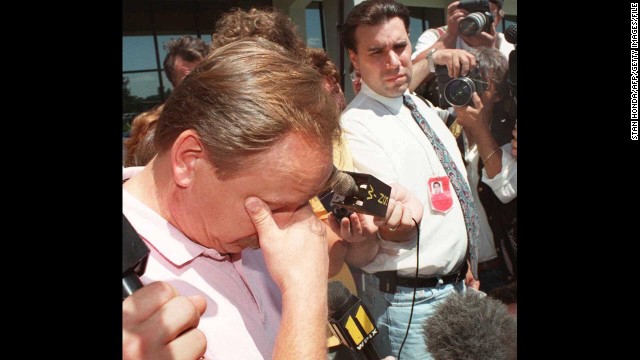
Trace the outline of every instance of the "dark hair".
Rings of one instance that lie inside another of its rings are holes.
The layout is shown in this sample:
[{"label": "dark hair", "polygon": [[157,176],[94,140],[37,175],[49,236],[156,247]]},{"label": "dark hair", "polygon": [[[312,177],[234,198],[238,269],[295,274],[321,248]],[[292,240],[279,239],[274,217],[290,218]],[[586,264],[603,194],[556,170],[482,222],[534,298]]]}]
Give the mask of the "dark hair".
[{"label": "dark hair", "polygon": [[169,97],[159,117],[155,135],[155,147],[159,153],[169,150],[178,136],[185,130],[193,129],[198,135],[206,149],[210,160],[221,178],[246,168],[260,160],[253,156],[269,149],[291,132],[302,134],[310,144],[331,152],[332,143],[340,137],[339,110],[333,97],[325,87],[326,80],[320,73],[277,44],[261,38],[239,40],[213,50],[182,82]]},{"label": "dark hair", "polygon": [[507,80],[509,67],[508,61],[505,55],[497,49],[492,47],[482,47],[472,48],[468,51],[475,56],[478,70],[482,77],[486,80],[491,79],[495,85],[497,94],[502,96],[501,105],[506,113],[510,116],[516,118],[516,110],[515,103],[510,93]]},{"label": "dark hair", "polygon": [[349,13],[340,31],[341,40],[343,44],[347,49],[352,50],[357,53],[357,46],[355,38],[355,32],[358,26],[362,25],[373,26],[381,24],[398,16],[404,23],[407,33],[409,33],[410,15],[409,9],[405,6],[393,0],[367,0],[355,6]]},{"label": "dark hair", "polygon": [[489,0],[489,2],[491,2],[497,5],[499,9],[502,9],[504,0]]},{"label": "dark hair", "polygon": [[175,88],[177,86],[174,68],[176,58],[179,57],[189,62],[202,61],[209,51],[209,47],[199,38],[194,38],[189,35],[180,37],[179,39],[172,39],[164,45],[165,49],[167,50],[167,54],[164,60],[163,65],[166,76],[174,87]]},{"label": "dark hair", "polygon": [[428,350],[436,360],[480,359],[485,360],[509,360],[517,358],[517,318],[509,314],[505,305],[499,301],[468,289],[465,295],[454,293],[447,297],[444,302],[438,305],[433,316],[427,319],[424,324],[425,339]]},{"label": "dark hair", "polygon": [[507,305],[517,303],[517,280],[506,285],[501,286],[493,289],[489,292],[489,296],[498,300]]}]

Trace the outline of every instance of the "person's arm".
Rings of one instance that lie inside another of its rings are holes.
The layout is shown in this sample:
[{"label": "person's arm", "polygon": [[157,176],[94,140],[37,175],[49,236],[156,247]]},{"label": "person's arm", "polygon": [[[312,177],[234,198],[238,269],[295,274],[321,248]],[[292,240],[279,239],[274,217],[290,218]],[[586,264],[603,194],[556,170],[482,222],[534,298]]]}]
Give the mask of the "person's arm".
[{"label": "person's arm", "polygon": [[491,187],[494,193],[503,203],[507,203],[517,196],[517,162],[511,154],[509,149],[504,148],[510,144],[500,147],[491,132],[489,119],[492,117],[492,111],[484,107],[482,101],[478,95],[474,92],[473,99],[475,108],[470,106],[457,108],[457,121],[470,135],[477,144],[479,154],[484,163],[484,167],[482,171],[482,181]]},{"label": "person's arm", "polygon": [[409,89],[412,93],[421,84],[426,81],[428,81],[434,76],[429,69],[426,54],[432,49],[442,49],[446,48],[442,40],[439,40],[436,29],[429,29],[421,35],[416,46],[416,50],[413,55],[412,62],[412,74]]},{"label": "person's arm", "polygon": [[328,277],[330,278],[337,275],[343,267],[345,261],[345,257],[348,250],[348,246],[338,233],[335,232],[331,227],[329,218],[321,220],[327,228],[327,234],[329,253],[329,272]]},{"label": "person's arm", "polygon": [[517,160],[512,154],[511,144],[508,143],[501,146],[502,152],[502,156],[501,160],[502,164],[501,172],[492,178],[489,178],[485,169],[482,170],[482,176],[481,181],[491,187],[492,191],[501,202],[506,204],[517,197]]},{"label": "person's arm", "polygon": [[161,360],[186,360],[199,359],[204,355],[206,348],[206,339],[203,333],[197,329],[200,317],[206,309],[206,300],[200,296],[192,296],[188,297],[180,296],[172,286],[164,282],[153,282],[136,291],[122,302],[123,341],[122,358],[128,360],[156,359]]},{"label": "person's arm", "polygon": [[502,171],[502,150],[493,136],[490,127],[490,119],[492,115],[492,111],[484,107],[482,101],[475,91],[473,97],[474,107],[468,106],[461,107],[457,109],[457,122],[472,136],[478,147],[479,154],[484,164],[484,168],[489,178],[492,178]]},{"label": "person's arm", "polygon": [[431,80],[435,75],[430,71],[426,57],[426,54],[432,49],[445,49],[443,42],[438,40],[431,46],[426,49],[422,52],[417,55],[413,61],[412,70],[412,75],[409,87],[409,90],[413,93],[418,86],[424,82]]},{"label": "person's arm", "polygon": [[328,284],[327,277],[329,264],[326,226],[317,218],[308,204],[296,210],[285,227],[281,229],[275,222],[270,209],[262,200],[251,196],[244,203],[257,231],[261,248],[270,274],[282,293],[282,317],[273,352],[273,359],[280,360],[317,359],[326,360],[326,326],[328,315]]},{"label": "person's arm", "polygon": [[329,258],[329,270],[328,277],[330,278],[338,274],[343,267],[345,255],[348,247],[342,239],[339,234],[330,228],[327,216],[332,213],[326,210],[320,199],[316,196],[309,201],[310,204],[315,214],[326,226]]},{"label": "person's arm", "polygon": [[391,188],[389,203],[385,217],[376,217],[360,214],[353,214],[348,218],[342,218],[339,227],[333,215],[330,216],[330,225],[336,232],[340,232],[343,239],[347,240],[348,248],[344,259],[350,266],[363,267],[372,261],[378,253],[379,244],[388,242],[397,243],[410,241],[417,236],[417,227],[423,216],[423,205],[402,185],[395,183],[390,184]]},{"label": "person's arm", "polygon": [[455,49],[458,35],[458,27],[460,22],[469,12],[457,8],[459,0],[450,4],[447,9],[447,29],[443,35],[438,37],[436,29],[430,29],[424,32],[420,37],[416,45],[416,50],[412,59],[413,66],[411,82],[408,89],[412,92],[421,84],[432,79],[434,75],[430,72],[426,58],[428,51],[432,49]]}]

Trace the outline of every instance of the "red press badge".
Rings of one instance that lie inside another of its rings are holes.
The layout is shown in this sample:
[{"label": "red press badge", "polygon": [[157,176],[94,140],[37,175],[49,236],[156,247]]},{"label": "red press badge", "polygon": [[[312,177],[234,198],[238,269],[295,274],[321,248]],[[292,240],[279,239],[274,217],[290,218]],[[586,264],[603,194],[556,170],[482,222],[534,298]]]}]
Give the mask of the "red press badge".
[{"label": "red press badge", "polygon": [[444,213],[448,212],[452,208],[453,200],[451,194],[451,190],[450,181],[448,176],[441,176],[439,177],[431,177],[428,181],[428,186],[431,204],[431,208],[436,211]]}]

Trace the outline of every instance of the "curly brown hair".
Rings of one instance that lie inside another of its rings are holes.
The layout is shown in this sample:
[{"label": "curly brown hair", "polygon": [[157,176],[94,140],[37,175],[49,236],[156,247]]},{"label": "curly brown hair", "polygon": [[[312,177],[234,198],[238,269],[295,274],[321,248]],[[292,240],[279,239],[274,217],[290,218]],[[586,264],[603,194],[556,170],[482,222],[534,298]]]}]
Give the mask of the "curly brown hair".
[{"label": "curly brown hair", "polygon": [[329,90],[335,98],[339,106],[340,110],[344,110],[346,107],[346,101],[344,97],[344,94],[340,86],[340,77],[336,65],[332,61],[324,50],[319,48],[307,48],[307,55],[312,66],[327,79]]},{"label": "curly brown hair", "polygon": [[124,167],[137,166],[144,166],[155,156],[154,141],[155,127],[163,106],[161,105],[146,112],[144,112],[135,117],[132,122],[130,136],[125,143],[126,154],[124,162]]},{"label": "curly brown hair", "polygon": [[225,45],[242,39],[253,38],[263,38],[278,44],[302,59],[306,57],[306,44],[298,32],[294,23],[289,17],[274,8],[269,8],[261,9],[253,8],[247,11],[239,8],[234,8],[221,16],[217,22],[212,36],[211,49],[215,49]]}]

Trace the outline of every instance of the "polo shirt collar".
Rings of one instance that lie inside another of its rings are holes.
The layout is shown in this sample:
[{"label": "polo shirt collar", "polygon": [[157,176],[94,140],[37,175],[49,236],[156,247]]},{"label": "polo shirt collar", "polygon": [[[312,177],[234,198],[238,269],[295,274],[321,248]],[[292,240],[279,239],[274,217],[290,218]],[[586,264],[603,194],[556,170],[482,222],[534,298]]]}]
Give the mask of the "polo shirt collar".
[{"label": "polo shirt collar", "polygon": [[149,244],[155,248],[160,254],[176,266],[181,266],[191,261],[202,254],[217,260],[229,260],[228,256],[220,254],[217,250],[205,247],[191,240],[175,227],[150,208],[135,197],[123,189],[123,212],[139,235]]}]

